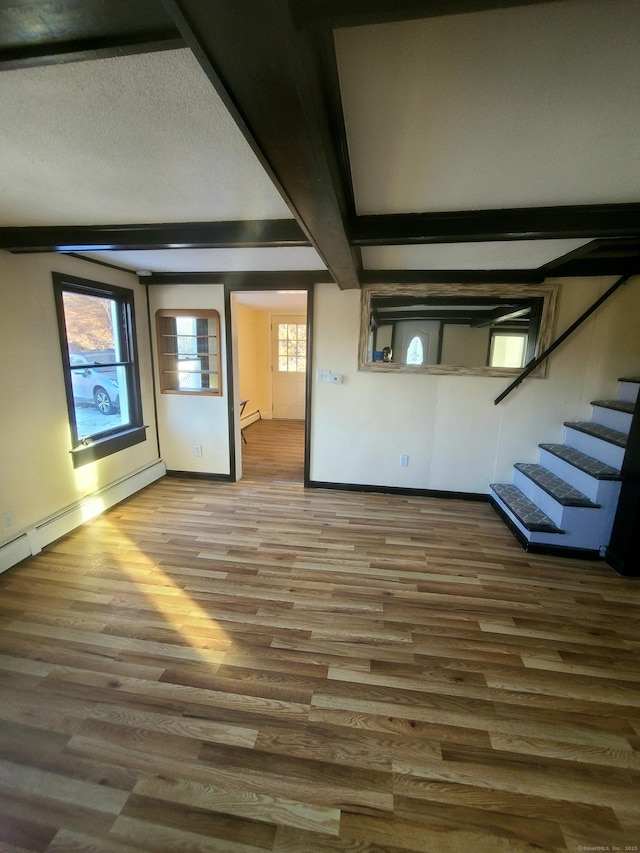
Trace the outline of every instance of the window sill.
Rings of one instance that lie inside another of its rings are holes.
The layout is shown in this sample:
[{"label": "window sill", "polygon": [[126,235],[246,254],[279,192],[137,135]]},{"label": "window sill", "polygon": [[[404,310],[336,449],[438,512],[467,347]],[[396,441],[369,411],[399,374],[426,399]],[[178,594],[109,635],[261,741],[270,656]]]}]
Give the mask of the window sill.
[{"label": "window sill", "polygon": [[70,451],[74,469],[145,441],[147,426],[139,426],[124,430],[116,434],[92,441],[88,444],[78,446]]}]

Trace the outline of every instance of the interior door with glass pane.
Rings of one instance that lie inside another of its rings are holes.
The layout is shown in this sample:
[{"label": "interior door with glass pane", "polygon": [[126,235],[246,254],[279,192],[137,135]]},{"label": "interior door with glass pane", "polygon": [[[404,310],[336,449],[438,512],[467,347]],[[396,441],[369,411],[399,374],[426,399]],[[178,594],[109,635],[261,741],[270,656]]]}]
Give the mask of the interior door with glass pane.
[{"label": "interior door with glass pane", "polygon": [[426,365],[438,363],[439,340],[440,334],[440,321],[426,320],[399,321],[396,325],[396,338],[393,349],[393,361],[405,364],[422,364]]},{"label": "interior door with glass pane", "polygon": [[305,419],[306,380],[307,327],[305,316],[272,316],[272,415],[274,419]]}]

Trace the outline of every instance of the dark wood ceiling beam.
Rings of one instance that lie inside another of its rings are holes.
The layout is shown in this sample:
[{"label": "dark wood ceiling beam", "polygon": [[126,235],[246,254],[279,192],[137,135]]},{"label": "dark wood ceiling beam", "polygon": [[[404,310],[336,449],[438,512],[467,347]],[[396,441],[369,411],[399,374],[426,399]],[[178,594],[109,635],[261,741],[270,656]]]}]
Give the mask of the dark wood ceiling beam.
[{"label": "dark wood ceiling beam", "polygon": [[544,265],[541,269],[547,277],[563,275],[623,275],[640,271],[640,237],[616,239],[597,239]]},{"label": "dark wood ceiling beam", "polygon": [[377,270],[365,269],[361,274],[362,284],[483,284],[538,284],[544,282],[544,274],[537,270]]},{"label": "dark wood ceiling beam", "polygon": [[223,272],[219,271],[201,272],[167,273],[153,273],[149,275],[139,276],[139,281],[143,284],[166,285],[181,284],[224,284],[233,290],[246,289],[289,289],[297,287],[304,288],[309,287],[317,283],[329,283],[333,281],[332,275],[325,271],[243,271]]},{"label": "dark wood ceiling beam", "polygon": [[184,41],[158,0],[110,0],[109,4],[100,0],[23,0],[19,3],[0,0],[0,70],[37,66],[184,47]]},{"label": "dark wood ceiling beam", "polygon": [[551,264],[542,269],[545,278],[580,277],[607,276],[631,276],[640,275],[640,258],[597,258],[584,257],[558,264]]},{"label": "dark wood ceiling beam", "polygon": [[556,0],[291,0],[296,17],[304,21],[316,20],[326,22],[334,27],[355,26],[460,14],[520,6],[538,5]]},{"label": "dark wood ceiling beam", "polygon": [[454,242],[466,242],[574,238],[619,237],[640,235],[640,203],[583,205],[491,210],[481,210],[358,216],[347,224],[349,236],[353,244],[361,247],[385,245],[412,245]]},{"label": "dark wood ceiling beam", "polygon": [[340,164],[332,129],[331,111],[325,91],[320,55],[311,33],[304,27],[295,27],[287,0],[171,0],[163,0],[163,4],[300,225],[342,289],[359,287],[357,259],[346,235],[344,221],[348,211],[346,196],[340,180]]},{"label": "dark wood ceiling beam", "polygon": [[480,313],[471,321],[471,326],[475,328],[481,328],[504,322],[522,319],[525,315],[529,315],[531,311],[531,306],[514,311],[507,308],[499,308],[489,311]]},{"label": "dark wood ceiling beam", "polygon": [[470,324],[472,319],[471,314],[466,314],[459,312],[434,309],[430,310],[417,310],[411,313],[397,314],[380,314],[372,311],[371,314],[377,328],[384,326],[402,322],[425,321],[437,321],[460,324]]},{"label": "dark wood ceiling beam", "polygon": [[10,227],[0,228],[0,248],[16,253],[120,250],[170,249],[181,248],[223,248],[296,247],[311,245],[306,236],[294,219],[279,220],[244,220],[209,222],[129,225]]},{"label": "dark wood ceiling beam", "polygon": [[115,57],[182,48],[186,47],[182,38],[159,34],[148,34],[145,38],[135,37],[129,40],[119,38],[111,39],[82,40],[75,42],[65,42],[55,46],[49,45],[0,51],[0,71],[11,70]]}]

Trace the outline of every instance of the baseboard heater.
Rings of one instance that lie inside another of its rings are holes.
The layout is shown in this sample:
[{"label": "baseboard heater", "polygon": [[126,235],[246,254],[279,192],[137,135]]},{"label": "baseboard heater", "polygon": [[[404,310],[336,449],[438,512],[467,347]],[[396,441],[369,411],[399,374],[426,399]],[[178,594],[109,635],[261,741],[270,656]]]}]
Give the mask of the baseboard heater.
[{"label": "baseboard heater", "polygon": [[77,527],[145,487],[166,474],[166,466],[159,460],[93,493],[62,509],[50,516],[37,522],[29,528],[17,531],[14,537],[0,545],[0,573],[10,568],[30,556],[36,555],[47,545],[72,531]]},{"label": "baseboard heater", "polygon": [[261,413],[259,409],[255,409],[254,411],[245,414],[241,417],[240,421],[241,429],[243,429],[249,425],[261,419]]}]

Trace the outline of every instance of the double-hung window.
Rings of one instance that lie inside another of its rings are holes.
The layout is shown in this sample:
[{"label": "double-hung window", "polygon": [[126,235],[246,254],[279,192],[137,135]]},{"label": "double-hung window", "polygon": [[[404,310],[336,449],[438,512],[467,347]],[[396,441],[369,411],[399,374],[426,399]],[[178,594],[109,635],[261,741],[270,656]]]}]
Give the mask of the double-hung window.
[{"label": "double-hung window", "polygon": [[69,419],[72,441],[72,457],[75,468],[145,440],[145,428],[142,424],[142,412],[135,332],[133,291],[74,277],[53,273]]}]

